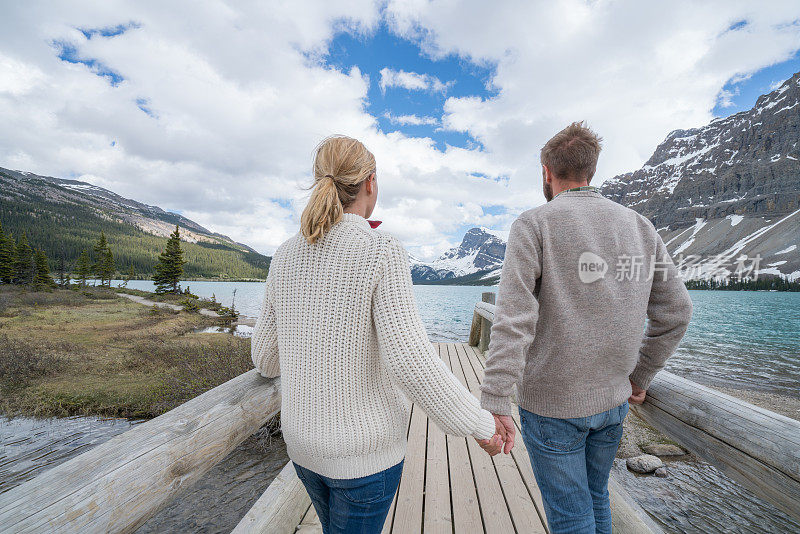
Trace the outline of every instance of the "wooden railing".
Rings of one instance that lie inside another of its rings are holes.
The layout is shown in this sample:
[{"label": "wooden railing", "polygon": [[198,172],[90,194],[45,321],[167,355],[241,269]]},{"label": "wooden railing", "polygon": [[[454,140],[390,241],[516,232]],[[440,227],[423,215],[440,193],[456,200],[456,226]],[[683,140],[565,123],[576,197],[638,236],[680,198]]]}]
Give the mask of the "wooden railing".
[{"label": "wooden railing", "polygon": [[265,379],[254,368],[152,420],[142,423],[98,446],[0,495],[0,532],[29,533],[54,532],[132,532],[174,498],[177,493],[191,485],[278,412],[280,408],[280,379]]},{"label": "wooden railing", "polygon": [[[800,422],[754,405],[665,371],[660,371],[650,384],[645,401],[640,405],[631,405],[631,411],[645,421],[704,460],[714,465],[729,477],[795,519],[800,521]],[[494,319],[494,293],[483,293],[483,301],[476,304],[469,342],[485,351],[489,347],[491,326]]]}]

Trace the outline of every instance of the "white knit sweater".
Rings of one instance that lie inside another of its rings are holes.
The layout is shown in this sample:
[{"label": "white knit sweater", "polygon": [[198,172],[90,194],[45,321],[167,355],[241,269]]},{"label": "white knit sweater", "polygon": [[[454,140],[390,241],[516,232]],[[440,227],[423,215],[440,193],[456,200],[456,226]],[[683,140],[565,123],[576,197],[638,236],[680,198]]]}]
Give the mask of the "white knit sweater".
[{"label": "white knit sweater", "polygon": [[445,433],[487,439],[495,433],[493,415],[480,408],[478,400],[456,379],[435,352],[419,316],[413,293],[407,252],[396,238],[372,228],[364,217],[347,212],[318,243],[309,245],[299,232],[275,251],[267,278],[263,308],[252,337],[252,356],[255,366],[265,378],[281,375],[282,429],[289,456],[295,463],[329,478],[355,478],[370,475],[397,464],[405,455],[409,406],[406,397],[418,405]]}]

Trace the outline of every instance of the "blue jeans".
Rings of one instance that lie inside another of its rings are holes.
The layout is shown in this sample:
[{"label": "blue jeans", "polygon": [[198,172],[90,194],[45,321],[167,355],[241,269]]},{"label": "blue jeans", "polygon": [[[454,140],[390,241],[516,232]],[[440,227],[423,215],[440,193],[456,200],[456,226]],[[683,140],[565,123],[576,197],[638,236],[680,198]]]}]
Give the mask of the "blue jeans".
[{"label": "blue jeans", "polygon": [[611,533],[611,514],[608,487],[609,474],[623,433],[623,421],[630,409],[627,401],[607,411],[585,417],[569,418],[550,418],[533,413],[519,407],[523,440],[528,450],[535,477],[541,491],[550,532],[554,534],[567,533]]},{"label": "blue jeans", "polygon": [[298,476],[304,485],[320,520],[324,534],[356,533],[369,534],[381,532],[389,510],[400,481],[403,465],[402,459],[398,464],[383,471],[368,476],[351,479],[335,479],[323,476],[293,463]]}]

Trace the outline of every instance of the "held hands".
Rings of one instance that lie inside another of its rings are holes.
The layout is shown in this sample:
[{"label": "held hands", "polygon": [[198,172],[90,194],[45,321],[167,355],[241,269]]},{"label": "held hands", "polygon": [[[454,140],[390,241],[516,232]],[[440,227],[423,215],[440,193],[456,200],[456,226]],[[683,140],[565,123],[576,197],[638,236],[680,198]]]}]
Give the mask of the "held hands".
[{"label": "held hands", "polygon": [[629,403],[636,404],[641,404],[645,401],[646,391],[640,387],[632,380],[629,379],[632,389],[632,395],[628,398]]},{"label": "held hands", "polygon": [[483,450],[485,450],[491,457],[503,451],[507,454],[510,453],[514,445],[514,440],[516,431],[512,417],[494,414],[496,428],[496,433],[490,440],[476,440]]}]

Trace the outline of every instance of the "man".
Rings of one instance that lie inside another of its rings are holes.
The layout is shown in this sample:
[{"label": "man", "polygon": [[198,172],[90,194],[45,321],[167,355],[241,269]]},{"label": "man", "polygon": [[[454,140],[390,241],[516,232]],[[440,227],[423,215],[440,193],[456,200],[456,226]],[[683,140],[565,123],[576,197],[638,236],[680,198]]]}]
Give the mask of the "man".
[{"label": "man", "polygon": [[512,224],[498,291],[497,304],[482,389],[481,403],[507,430],[506,453],[513,447],[514,430],[509,399],[515,384],[523,437],[543,499],[551,533],[611,533],[611,519],[607,485],[629,404],[643,402],[648,385],[680,342],[691,317],[692,303],[660,236],[647,218],[608,199],[589,184],[596,169],[601,139],[581,123],[573,123],[548,141],[541,151],[545,205],[523,212]]}]

